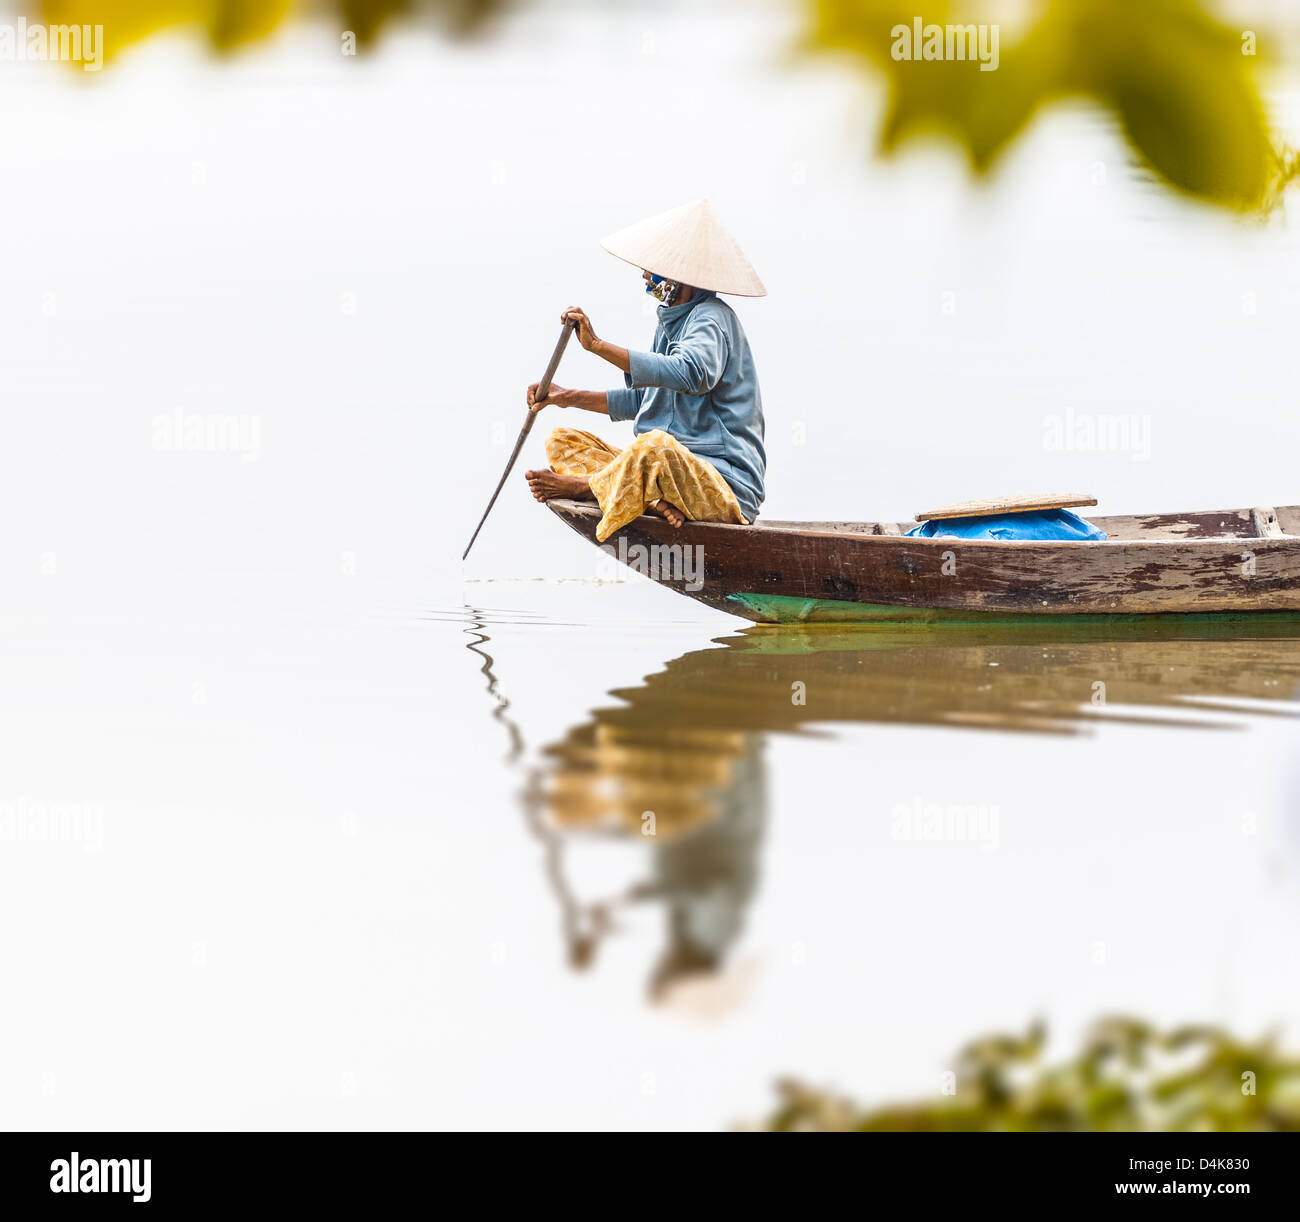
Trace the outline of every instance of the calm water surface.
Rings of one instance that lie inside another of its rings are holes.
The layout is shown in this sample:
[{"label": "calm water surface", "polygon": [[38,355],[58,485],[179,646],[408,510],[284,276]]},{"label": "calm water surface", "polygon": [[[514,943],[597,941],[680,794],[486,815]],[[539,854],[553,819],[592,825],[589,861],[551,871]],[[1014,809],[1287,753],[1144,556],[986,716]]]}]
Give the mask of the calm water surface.
[{"label": "calm water surface", "polygon": [[1298,636],[1272,629],[1244,639],[1153,639],[1140,633],[874,632],[751,629],[643,583],[485,582],[422,590],[244,579],[132,595],[68,581],[6,606],[0,642],[0,724],[5,742],[0,911],[13,934],[0,946],[8,1047],[0,1122],[17,1126],[723,1126],[763,1116],[777,1075],[792,1075],[873,1101],[931,1096],[956,1049],[983,1031],[1021,1031],[1040,1016],[1066,1048],[1101,1013],[1222,1023],[1247,1036],[1296,1019]]},{"label": "calm water surface", "polygon": [[[733,1047],[727,1033],[745,1032],[768,1052],[739,1052],[758,1078],[788,1070],[880,1097],[882,1082],[928,1097],[944,1056],[988,1026],[1019,1031],[1037,1014],[1068,1033],[1102,1013],[1132,1013],[1160,1022],[1206,1021],[1238,1026],[1291,1018],[1297,962],[1289,947],[1296,863],[1294,756],[1300,641],[1296,624],[1230,630],[1213,626],[879,630],[677,627],[648,665],[620,668],[610,628],[559,617],[559,606],[537,616],[466,607],[467,646],[480,665],[485,711],[499,723],[502,764],[519,778],[519,813],[547,894],[538,917],[552,923],[554,974],[613,977],[646,1007],[647,1049],[692,1023],[703,1048]],[[579,619],[611,614],[626,633],[628,606],[659,606],[659,591],[604,585],[545,591]],[[544,650],[567,714],[535,720],[510,672],[520,650]],[[648,1052],[646,1083],[666,1073],[678,1092],[707,1056],[662,1064]],[[603,655],[611,690],[592,702],[589,669]]]}]

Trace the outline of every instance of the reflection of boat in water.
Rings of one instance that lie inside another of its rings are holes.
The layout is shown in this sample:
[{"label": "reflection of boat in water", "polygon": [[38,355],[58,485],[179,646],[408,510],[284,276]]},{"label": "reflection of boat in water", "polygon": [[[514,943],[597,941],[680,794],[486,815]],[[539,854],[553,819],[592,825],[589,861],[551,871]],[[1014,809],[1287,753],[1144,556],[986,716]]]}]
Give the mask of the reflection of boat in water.
[{"label": "reflection of boat in water", "polygon": [[[688,794],[718,784],[732,742],[747,732],[798,732],[815,723],[912,723],[1028,731],[1083,731],[1102,711],[1110,719],[1189,725],[1186,713],[1194,709],[1236,714],[1291,714],[1286,705],[1300,689],[1300,637],[1261,625],[1247,638],[1236,625],[1216,637],[1213,625],[1185,625],[1185,637],[1170,636],[1169,626],[1146,631],[1138,621],[1117,632],[1097,627],[958,627],[914,629],[751,628],[675,659],[636,688],[613,691],[620,705],[600,710],[550,750],[562,796],[555,808],[564,822],[590,821],[595,810],[629,820],[647,806],[676,810],[684,798],[698,817],[698,803]],[[597,794],[589,784],[594,756],[602,759],[606,783]],[[575,804],[574,785],[582,792],[585,811],[568,816]]]},{"label": "reflection of boat in water", "polygon": [[844,722],[934,724],[1028,731],[1080,731],[1104,709],[1109,718],[1187,725],[1184,713],[1194,708],[1274,713],[1300,689],[1300,626],[1234,625],[1133,621],[1116,628],[1094,625],[1069,627],[1050,624],[873,629],[808,626],[798,630],[755,628],[718,640],[723,648],[695,651],[677,659],[634,692],[615,692],[632,707],[607,714],[611,725],[663,715],[678,729],[796,731],[811,723]]},{"label": "reflection of boat in water", "polygon": [[751,628],[675,658],[635,687],[611,691],[614,703],[596,710],[545,749],[530,791],[534,824],[553,846],[603,834],[643,843],[652,859],[647,880],[612,900],[586,905],[564,898],[575,960],[588,960],[622,905],[661,901],[668,910],[668,946],[653,977],[657,985],[722,966],[742,929],[745,910],[755,892],[767,801],[763,746],[768,733],[832,733],[836,723],[898,723],[1025,732],[1087,733],[1100,718],[1207,731],[1258,716],[1296,715],[1289,703],[1300,688],[1300,636],[1280,625],[1129,621],[1110,625],[929,626],[923,629]]}]

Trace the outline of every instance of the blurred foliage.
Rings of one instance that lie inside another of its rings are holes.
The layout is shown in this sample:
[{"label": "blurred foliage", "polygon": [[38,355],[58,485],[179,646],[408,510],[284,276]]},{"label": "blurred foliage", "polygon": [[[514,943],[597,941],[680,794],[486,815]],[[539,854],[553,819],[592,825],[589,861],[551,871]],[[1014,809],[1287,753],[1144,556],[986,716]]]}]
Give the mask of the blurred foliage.
[{"label": "blurred foliage", "polygon": [[53,24],[99,25],[104,26],[107,58],[156,31],[181,27],[202,27],[215,49],[226,50],[268,37],[292,15],[326,12],[336,17],[340,32],[352,30],[361,46],[372,42],[387,22],[396,17],[434,16],[444,27],[456,32],[470,32],[503,7],[505,0],[327,0],[315,6],[296,5],[290,0],[44,0],[40,7],[44,21]]},{"label": "blurred foliage", "polygon": [[45,0],[42,6],[44,19],[51,24],[99,25],[104,27],[106,56],[110,58],[124,47],[159,30],[180,26],[202,26],[214,46],[224,49],[264,37],[284,21],[290,10],[289,0]]},{"label": "blurred foliage", "polygon": [[1023,1037],[991,1037],[974,1041],[957,1056],[955,1093],[936,1101],[865,1110],[843,1099],[789,1081],[778,1085],[782,1103],[763,1127],[770,1131],[1217,1131],[1300,1131],[1300,1061],[1283,1057],[1270,1040],[1248,1045],[1213,1027],[1188,1027],[1161,1034],[1142,1022],[1114,1017],[1095,1024],[1079,1057],[1055,1069],[1040,1065],[1046,1031],[1037,1025]]},{"label": "blurred foliage", "polygon": [[1260,205],[1260,213],[1268,214],[1280,206],[1284,190],[1300,178],[1300,152],[1284,144],[1279,144],[1275,154],[1275,166],[1264,198]]},{"label": "blurred foliage", "polygon": [[[804,0],[812,6],[811,46],[820,50],[846,50],[865,58],[888,82],[888,104],[880,136],[881,151],[890,153],[910,136],[936,130],[957,139],[978,173],[986,173],[1043,106],[1067,97],[1086,97],[1112,110],[1141,161],[1171,186],[1191,196],[1234,210],[1267,210],[1278,204],[1283,188],[1300,173],[1296,157],[1274,149],[1255,79],[1256,54],[1244,54],[1243,31],[1222,25],[1196,0],[927,0],[924,26],[999,26],[997,70],[982,71],[979,61],[949,59],[893,58],[895,26],[914,27],[917,0]],[[107,58],[157,30],[201,27],[214,47],[224,50],[266,38],[297,12],[329,14],[364,47],[394,18],[430,17],[452,32],[473,32],[506,6],[508,0],[311,0],[302,8],[287,0],[41,0],[41,15],[47,23],[104,26]]]},{"label": "blurred foliage", "polygon": [[[1115,113],[1131,146],[1146,165],[1175,188],[1197,198],[1239,210],[1258,209],[1276,186],[1284,168],[1273,148],[1254,74],[1259,42],[1243,43],[1245,31],[1222,26],[1195,0],[1028,0],[1013,7],[995,0],[973,3],[933,0],[924,5],[925,25],[1000,24],[997,69],[985,72],[972,60],[922,60],[918,48],[910,60],[893,58],[895,26],[912,27],[918,8],[914,0],[814,0],[814,46],[825,49],[845,49],[867,58],[888,80],[888,104],[880,136],[881,151],[890,152],[911,135],[936,130],[954,137],[966,151],[976,171],[984,174],[1043,106],[1067,97],[1089,98]],[[1028,14],[1014,26],[998,21],[1010,11]]]}]

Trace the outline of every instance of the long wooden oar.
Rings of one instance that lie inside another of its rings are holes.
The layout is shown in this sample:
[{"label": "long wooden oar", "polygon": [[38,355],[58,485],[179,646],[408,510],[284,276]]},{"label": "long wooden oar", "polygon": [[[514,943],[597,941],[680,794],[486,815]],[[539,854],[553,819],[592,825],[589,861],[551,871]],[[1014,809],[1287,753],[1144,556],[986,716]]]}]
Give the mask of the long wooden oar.
[{"label": "long wooden oar", "polygon": [[[462,560],[467,558],[509,475],[531,430],[537,413],[530,409],[504,471],[481,519],[462,556]],[[574,321],[566,321],[561,334],[542,378],[538,384],[534,395],[535,403],[544,400],[549,390],[553,376],[559,364],[568,341],[576,325]]]}]

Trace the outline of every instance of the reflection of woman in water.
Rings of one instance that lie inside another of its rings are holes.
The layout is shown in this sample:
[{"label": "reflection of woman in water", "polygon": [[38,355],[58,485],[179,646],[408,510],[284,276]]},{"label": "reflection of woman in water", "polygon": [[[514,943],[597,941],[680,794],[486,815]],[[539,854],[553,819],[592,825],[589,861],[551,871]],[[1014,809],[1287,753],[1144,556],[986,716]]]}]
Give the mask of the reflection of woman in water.
[{"label": "reflection of woman in water", "polygon": [[[766,820],[765,739],[770,732],[802,733],[813,723],[867,723],[990,727],[1022,733],[1093,733],[1095,718],[1089,702],[1097,681],[1105,681],[1111,722],[1122,717],[1171,728],[1183,727],[1186,697],[1286,700],[1300,688],[1300,645],[1289,627],[1262,626],[1247,640],[1236,626],[1118,624],[1104,631],[1041,626],[1038,638],[1025,639],[1023,628],[881,633],[751,630],[679,656],[635,688],[611,693],[625,703],[598,711],[546,750],[547,765],[533,777],[525,810],[546,847],[547,869],[561,906],[573,963],[585,967],[619,906],[638,901],[662,901],[667,909],[667,943],[651,975],[651,995],[662,998],[679,980],[722,970],[743,929],[744,915],[756,892],[758,855]],[[565,841],[587,830],[641,838],[647,812],[655,813],[648,880],[607,903],[581,902],[567,882],[562,858]],[[513,739],[512,759],[522,757],[523,743],[505,713],[482,635],[474,646]],[[796,684],[805,698],[791,699]]]},{"label": "reflection of woman in water", "polygon": [[590,961],[594,940],[609,929],[611,909],[632,902],[660,901],[667,907],[667,944],[651,976],[650,989],[653,998],[662,999],[677,981],[720,971],[743,928],[743,914],[757,886],[757,859],[767,812],[762,735],[678,725],[666,730],[658,699],[644,699],[649,687],[630,693],[632,707],[602,710],[546,751],[555,764],[546,781],[542,800],[547,821],[567,832],[601,829],[644,838],[652,859],[651,877],[613,902],[593,906],[582,941],[573,948],[578,962]]},{"label": "reflection of woman in water", "polygon": [[723,969],[729,951],[742,933],[744,912],[757,889],[758,856],[766,821],[766,779],[762,737],[745,733],[743,754],[732,765],[732,783],[717,796],[718,814],[690,835],[654,843],[654,897],[664,899],[668,909],[668,944],[653,973],[650,985],[651,995],[659,1000],[679,979]]}]

